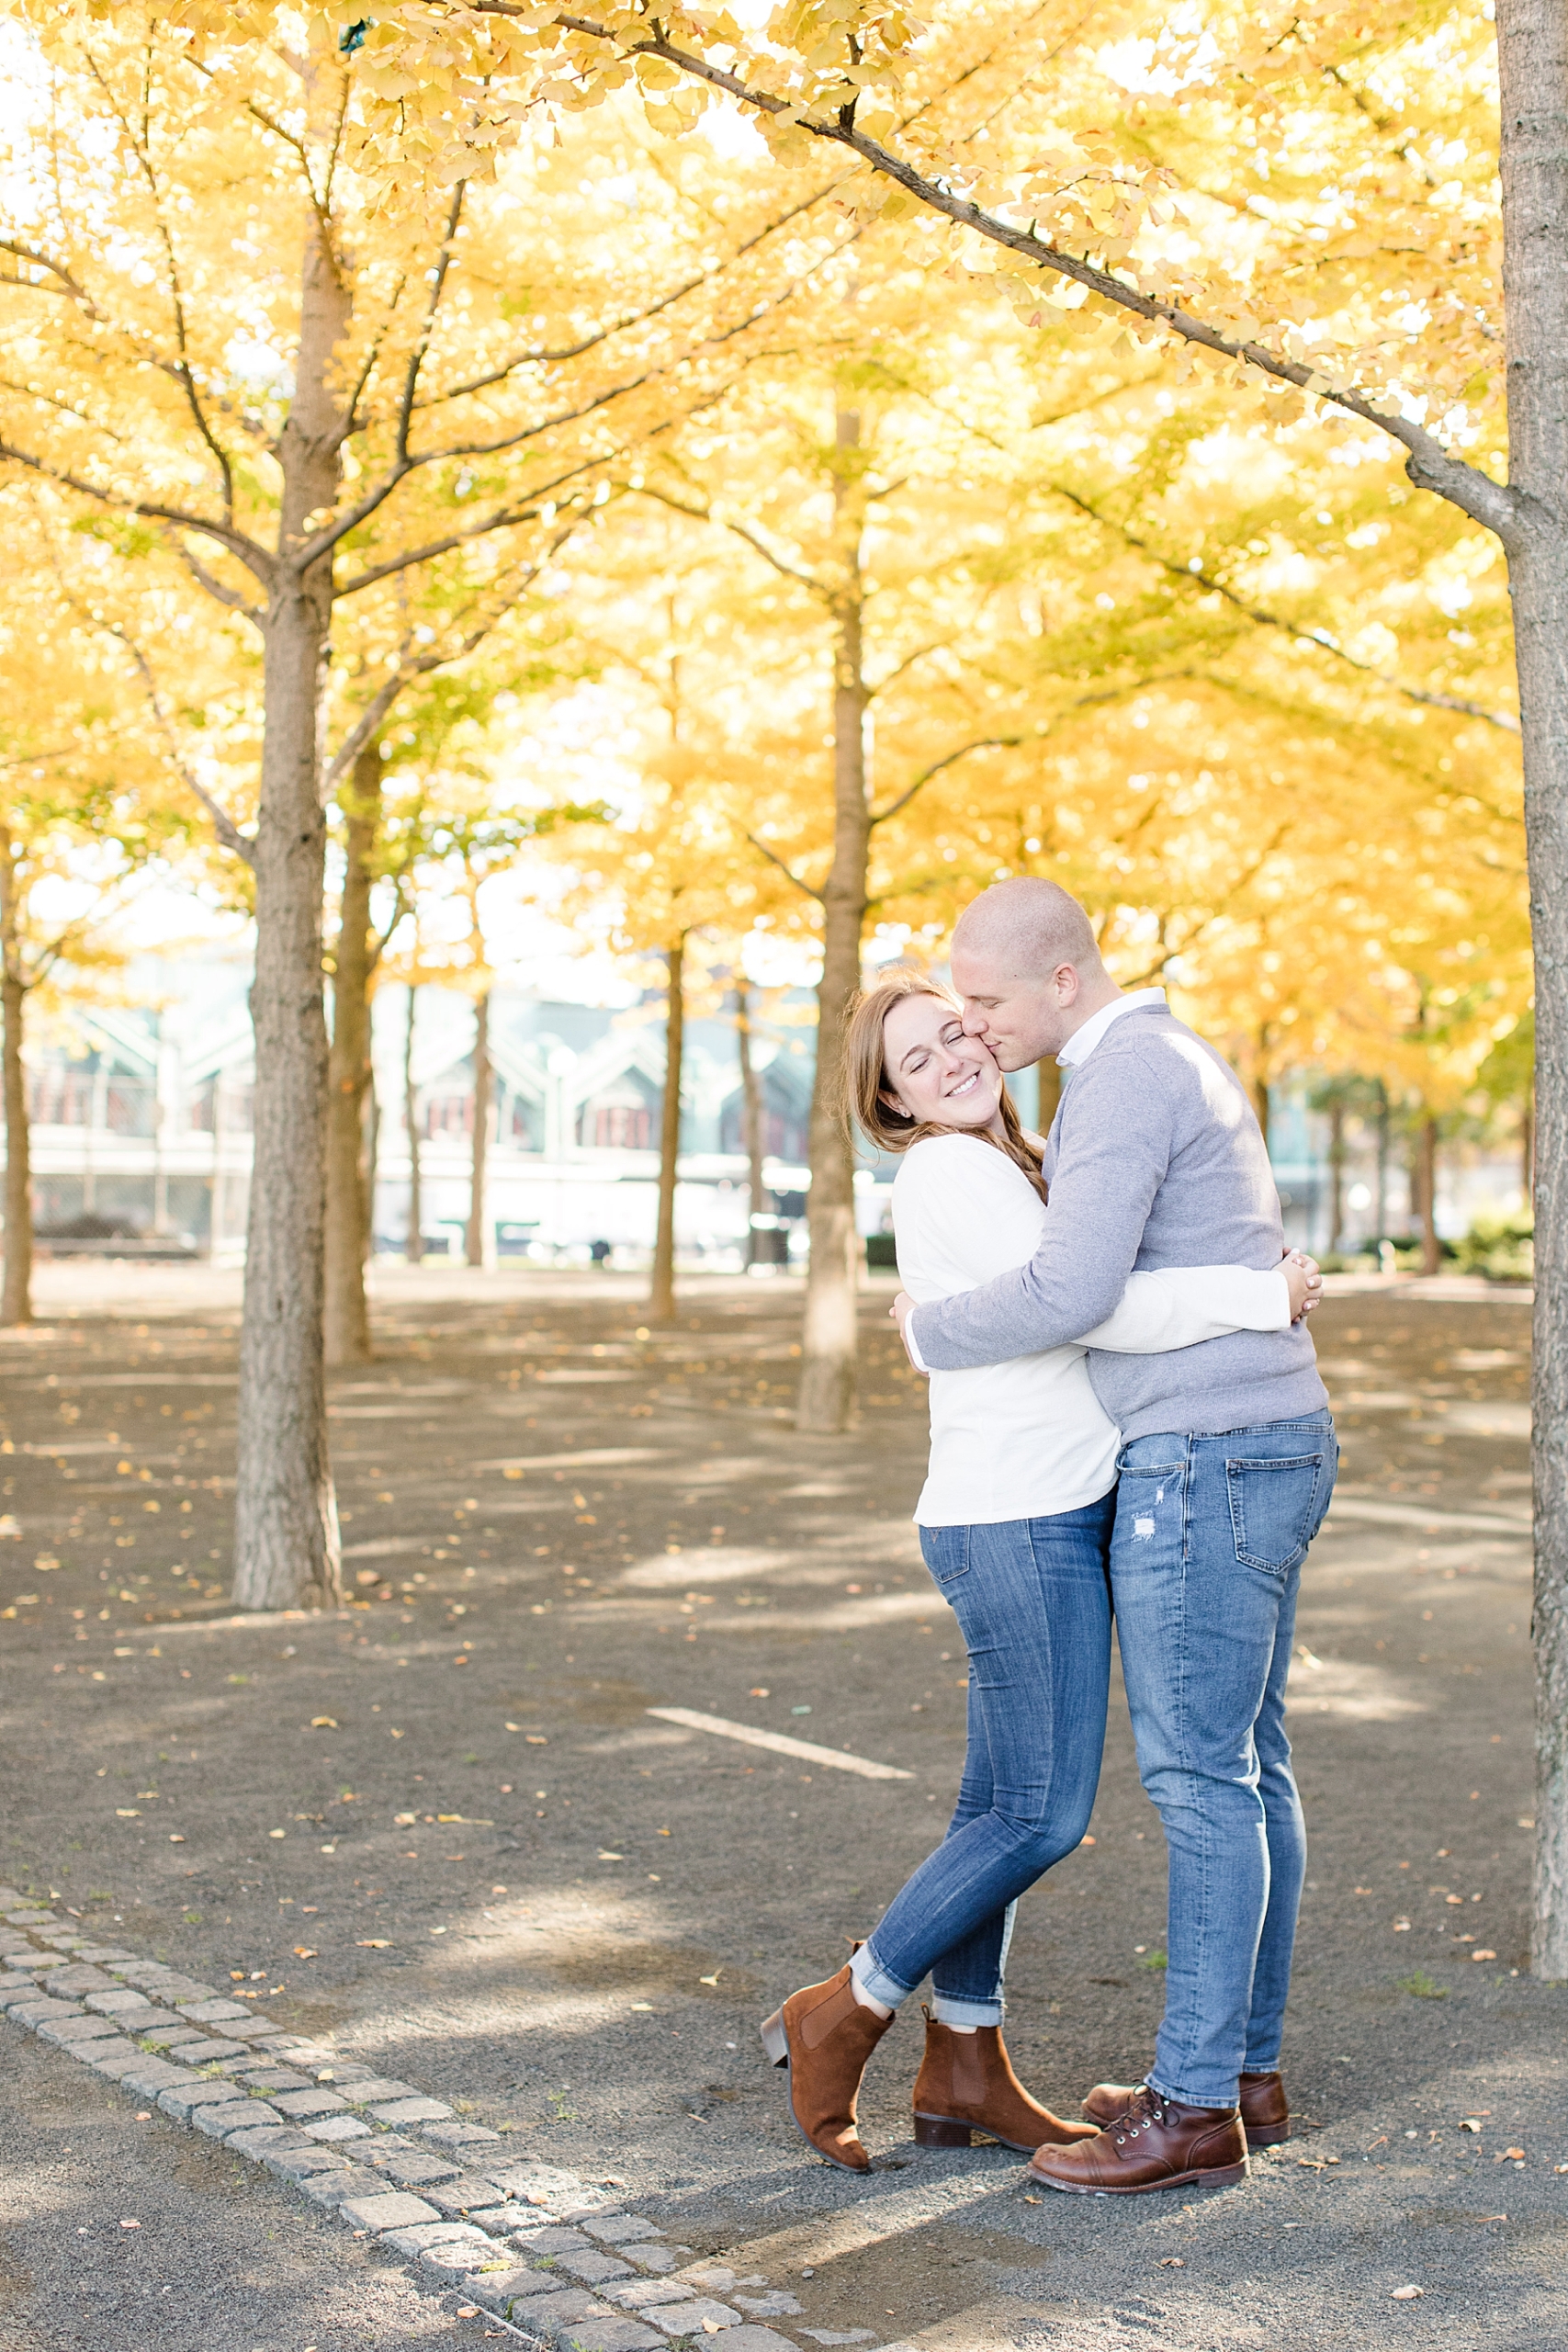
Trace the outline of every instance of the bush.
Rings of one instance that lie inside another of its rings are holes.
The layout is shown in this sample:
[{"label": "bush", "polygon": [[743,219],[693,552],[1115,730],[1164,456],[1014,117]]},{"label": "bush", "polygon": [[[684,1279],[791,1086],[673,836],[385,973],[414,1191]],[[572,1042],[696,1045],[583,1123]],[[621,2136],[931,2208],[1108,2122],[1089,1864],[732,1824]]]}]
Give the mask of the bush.
[{"label": "bush", "polygon": [[[1353,1253],[1329,1252],[1319,1261],[1325,1272],[1378,1272],[1383,1271],[1381,1239],[1367,1239]],[[1423,1263],[1424,1245],[1420,1235],[1387,1237],[1393,1254],[1393,1271],[1403,1273],[1419,1273]],[[1445,1261],[1453,1259],[1454,1244],[1439,1240],[1439,1254]]]},{"label": "bush", "polygon": [[1533,1278],[1533,1216],[1528,1210],[1510,1214],[1477,1216],[1466,1237],[1455,1246],[1454,1255],[1457,1271],[1478,1273],[1497,1282],[1528,1282]]}]

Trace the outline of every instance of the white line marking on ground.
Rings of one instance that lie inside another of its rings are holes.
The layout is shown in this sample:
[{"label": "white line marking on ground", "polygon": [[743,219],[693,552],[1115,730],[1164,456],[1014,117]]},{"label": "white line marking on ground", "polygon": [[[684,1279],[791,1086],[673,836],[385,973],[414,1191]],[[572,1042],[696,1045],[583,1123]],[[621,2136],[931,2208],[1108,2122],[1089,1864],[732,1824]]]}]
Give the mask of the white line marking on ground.
[{"label": "white line marking on ground", "polygon": [[685,1709],[655,1707],[646,1711],[649,1714],[671,1723],[873,1779],[914,1779],[912,1772],[847,1753],[836,1752],[793,1737]]},{"label": "white line marking on ground", "polygon": [[608,1466],[640,1463],[662,1458],[671,1449],[648,1447],[615,1447],[570,1452],[510,1456],[479,1462],[473,1467],[491,1470]]}]

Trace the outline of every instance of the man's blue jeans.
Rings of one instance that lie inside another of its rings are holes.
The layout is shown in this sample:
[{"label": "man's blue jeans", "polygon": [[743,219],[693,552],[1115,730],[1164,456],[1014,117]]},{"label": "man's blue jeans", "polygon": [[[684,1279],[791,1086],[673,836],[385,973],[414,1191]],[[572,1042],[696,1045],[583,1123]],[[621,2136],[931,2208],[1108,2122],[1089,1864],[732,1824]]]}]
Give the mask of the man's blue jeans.
[{"label": "man's blue jeans", "polygon": [[945,1838],[905,1884],[852,1963],[857,1980],[874,1998],[895,2007],[931,1971],[936,2017],[951,2026],[990,2026],[1001,2023],[1003,1974],[1016,1898],[1082,1839],[1091,1816],[1101,1761],[1109,1689],[1110,1611],[1105,1562],[1116,1502],[1110,1495],[1081,1510],[1027,1521],[921,1530],[922,1551],[934,1579],[953,1610],[969,1655],[968,1745],[958,1803]]},{"label": "man's blue jeans", "polygon": [[1143,1785],[1161,1815],[1169,1853],[1167,2005],[1148,2079],[1167,2098],[1204,2109],[1235,2107],[1240,2074],[1278,2065],[1305,1856],[1304,1828],[1283,1722],[1301,1564],[1327,1509],[1337,1464],[1337,1445],[1327,1412],[1212,1436],[1142,1435],[1122,1449],[1111,1555],[1111,1587],[1122,1661]]}]

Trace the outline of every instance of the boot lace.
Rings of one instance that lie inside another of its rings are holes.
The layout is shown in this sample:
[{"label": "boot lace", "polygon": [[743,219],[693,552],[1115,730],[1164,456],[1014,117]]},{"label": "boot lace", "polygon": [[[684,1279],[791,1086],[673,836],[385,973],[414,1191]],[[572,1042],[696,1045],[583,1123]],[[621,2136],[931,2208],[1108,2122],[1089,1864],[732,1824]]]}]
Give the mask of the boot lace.
[{"label": "boot lace", "polygon": [[1168,2120],[1168,2105],[1162,2095],[1145,2083],[1137,2086],[1126,2110],[1116,2121],[1112,2133],[1116,2146],[1121,2147],[1157,2126],[1163,2126]]}]

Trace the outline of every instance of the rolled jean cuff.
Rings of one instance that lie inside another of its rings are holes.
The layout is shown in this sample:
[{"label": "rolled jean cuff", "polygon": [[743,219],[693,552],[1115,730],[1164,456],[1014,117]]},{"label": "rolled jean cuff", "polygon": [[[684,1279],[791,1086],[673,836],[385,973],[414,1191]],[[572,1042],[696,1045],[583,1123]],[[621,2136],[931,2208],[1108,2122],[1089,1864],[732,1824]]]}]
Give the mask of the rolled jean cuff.
[{"label": "rolled jean cuff", "polygon": [[932,2015],[936,2021],[949,2027],[961,2029],[1000,2028],[1003,2021],[1003,2006],[1000,1999],[986,2000],[968,1999],[933,1993]]},{"label": "rolled jean cuff", "polygon": [[913,1988],[881,1969],[869,1940],[853,1954],[850,1964],[852,1980],[871,1999],[889,2007],[897,2008],[908,1998]]},{"label": "rolled jean cuff", "polygon": [[1161,2098],[1179,2106],[1185,2106],[1205,2110],[1219,2111],[1237,2108],[1239,2101],[1239,2081],[1234,2085],[1227,2097],[1222,2097],[1212,2086],[1201,2092],[1174,2088],[1164,2082],[1156,2080],[1152,2073],[1146,2077],[1148,2087]]}]

